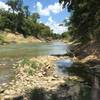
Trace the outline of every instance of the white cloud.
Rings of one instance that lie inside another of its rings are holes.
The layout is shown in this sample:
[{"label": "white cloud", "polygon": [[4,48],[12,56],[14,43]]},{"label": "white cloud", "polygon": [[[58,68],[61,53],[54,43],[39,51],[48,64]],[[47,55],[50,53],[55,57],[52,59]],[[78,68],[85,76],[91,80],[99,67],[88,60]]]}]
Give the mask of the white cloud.
[{"label": "white cloud", "polygon": [[37,2],[36,7],[37,7],[37,11],[40,15],[49,16],[50,14],[51,13],[47,10],[49,9],[43,9],[43,5],[39,2]]},{"label": "white cloud", "polygon": [[47,25],[52,29],[54,33],[59,33],[60,34],[68,30],[67,29],[67,28],[63,26],[59,26],[60,23],[56,23],[55,20],[54,22],[51,16],[48,18],[48,22],[45,24]]},{"label": "white cloud", "polygon": [[39,2],[38,1],[36,5],[38,13],[41,15],[45,16],[49,16],[51,12],[52,13],[56,14],[61,12],[62,10],[62,5],[61,5],[57,2],[54,4],[50,5],[47,7],[43,8],[43,5]]},{"label": "white cloud", "polygon": [[60,34],[66,31],[68,29],[66,27],[58,25],[62,23],[58,23],[54,21],[50,15],[52,13],[56,14],[62,12],[63,8],[62,10],[62,5],[61,5],[57,2],[53,4],[49,5],[48,6],[48,7],[43,8],[43,5],[39,2],[38,1],[36,5],[37,9],[37,12],[41,15],[50,17],[48,18],[48,22],[46,23],[45,24],[49,26],[53,31],[55,33],[59,33]]},{"label": "white cloud", "polygon": [[51,15],[50,14],[50,11],[47,9],[43,9],[40,11],[40,15],[47,16]]},{"label": "white cloud", "polygon": [[36,7],[37,7],[37,11],[40,12],[43,7],[41,3],[39,2],[37,2]]},{"label": "white cloud", "polygon": [[49,23],[53,23],[53,20],[51,16],[48,18]]},{"label": "white cloud", "polygon": [[3,9],[7,11],[9,8],[12,8],[6,4],[5,3],[0,1],[0,9]]},{"label": "white cloud", "polygon": [[61,6],[58,2],[53,5],[49,5],[47,9],[53,13],[58,13],[62,11],[62,4]]}]

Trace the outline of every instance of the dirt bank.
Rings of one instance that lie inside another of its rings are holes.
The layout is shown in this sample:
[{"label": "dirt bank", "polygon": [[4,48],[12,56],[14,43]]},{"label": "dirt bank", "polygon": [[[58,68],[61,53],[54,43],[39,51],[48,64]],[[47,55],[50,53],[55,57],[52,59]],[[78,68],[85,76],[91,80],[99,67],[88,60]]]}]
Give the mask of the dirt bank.
[{"label": "dirt bank", "polygon": [[18,33],[4,32],[0,32],[1,33],[2,33],[0,36],[2,36],[3,40],[4,38],[5,43],[29,43],[42,42],[42,41],[34,37],[30,36],[29,36],[26,38],[22,35]]}]

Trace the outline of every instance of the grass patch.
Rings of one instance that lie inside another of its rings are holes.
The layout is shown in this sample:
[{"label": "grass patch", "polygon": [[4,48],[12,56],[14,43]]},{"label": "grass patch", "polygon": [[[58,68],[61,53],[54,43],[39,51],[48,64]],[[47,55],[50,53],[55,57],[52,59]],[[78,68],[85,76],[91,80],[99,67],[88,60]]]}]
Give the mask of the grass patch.
[{"label": "grass patch", "polygon": [[39,66],[38,66],[36,61],[30,61],[29,59],[25,58],[20,62],[20,66],[23,67],[24,67],[24,71],[30,75],[33,75],[35,73]]},{"label": "grass patch", "polygon": [[5,39],[1,34],[0,36],[0,42],[1,46],[5,41]]}]

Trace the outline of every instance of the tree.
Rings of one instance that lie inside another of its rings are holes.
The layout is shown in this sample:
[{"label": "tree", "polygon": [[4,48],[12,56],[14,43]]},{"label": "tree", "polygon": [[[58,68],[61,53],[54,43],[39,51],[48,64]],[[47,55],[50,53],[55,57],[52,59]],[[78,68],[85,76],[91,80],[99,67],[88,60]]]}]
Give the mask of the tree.
[{"label": "tree", "polygon": [[37,38],[43,38],[50,37],[54,36],[52,34],[52,32],[49,27],[43,24],[38,22],[38,20],[40,17],[38,13],[36,13],[30,14],[29,8],[26,4],[26,7],[23,3],[23,0],[8,0],[7,3],[10,7],[11,5],[11,9],[7,11],[0,9],[0,30],[5,30],[6,28],[11,30],[13,32],[20,32],[18,33],[23,34],[24,37],[30,36],[28,35],[35,36]]},{"label": "tree", "polygon": [[24,8],[24,13],[25,17],[26,17],[30,16],[29,7],[27,6],[22,7]]},{"label": "tree", "polygon": [[11,8],[11,9],[13,12],[14,15],[15,11],[17,11],[17,5],[19,0],[9,0],[5,3],[8,4]]},{"label": "tree", "polygon": [[69,36],[69,33],[68,32],[64,32],[63,34],[62,32],[62,38],[66,38],[66,40]]},{"label": "tree", "polygon": [[[10,12],[13,11],[13,23],[15,23],[13,27],[14,27],[14,30],[16,32],[18,27],[18,22],[22,21],[20,19],[17,19],[21,17],[22,20],[22,17],[23,17],[23,9],[22,10],[23,0],[9,0],[6,2],[11,8]],[[22,16],[21,16],[22,15]],[[20,16],[20,17],[19,17]]]},{"label": "tree", "polygon": [[65,8],[66,4],[69,12],[70,10],[71,14],[69,25],[69,30],[70,34],[73,39],[76,39],[82,42],[82,43],[85,42],[92,40],[99,41],[100,41],[100,36],[99,38],[100,32],[100,24],[99,26],[100,18],[100,1],[98,0],[59,0],[60,3],[64,2],[63,6],[64,6]]},{"label": "tree", "polygon": [[40,18],[40,15],[37,13],[33,13],[31,16],[32,21],[35,23],[37,23],[39,18]]}]

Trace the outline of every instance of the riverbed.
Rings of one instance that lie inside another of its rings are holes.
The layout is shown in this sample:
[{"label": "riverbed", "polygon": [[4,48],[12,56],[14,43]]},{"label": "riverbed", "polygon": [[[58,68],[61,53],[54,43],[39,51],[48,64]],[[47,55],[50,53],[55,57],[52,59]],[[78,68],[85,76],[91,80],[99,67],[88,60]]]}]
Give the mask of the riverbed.
[{"label": "riverbed", "polygon": [[[21,95],[21,93],[26,93],[27,90],[32,89],[36,87],[40,87],[46,90],[50,91],[52,90],[56,95],[56,92],[57,92],[58,98],[61,93],[66,93],[64,97],[69,98],[68,94],[72,96],[69,97],[73,98],[77,98],[72,100],[78,100],[78,97],[82,98],[79,100],[90,100],[91,96],[91,88],[88,84],[84,83],[83,79],[81,79],[78,77],[72,75],[75,75],[75,72],[74,74],[70,74],[66,73],[66,68],[69,68],[73,64],[78,66],[76,67],[71,67],[73,68],[77,68],[79,65],[79,68],[82,68],[83,64],[77,63],[79,64],[75,64],[72,59],[66,56],[65,57],[59,56],[60,57],[50,55],[63,55],[67,54],[70,50],[68,45],[62,42],[57,41],[53,42],[47,43],[21,44],[11,44],[4,46],[0,46],[0,84],[8,83],[12,85],[8,88],[3,90],[5,91],[4,94],[13,95],[15,96],[15,94]],[[15,69],[16,61],[18,65],[19,59],[20,61],[24,59],[25,59],[28,58],[29,60],[34,62],[34,61],[38,62],[38,65],[40,62],[40,67],[36,74],[32,76],[27,73],[26,70],[27,72],[30,68],[31,67],[26,65],[24,66],[20,66],[20,62],[18,68]],[[96,77],[94,83],[93,87],[93,94],[98,94],[98,91],[95,87],[100,83],[99,82]],[[62,86],[67,86],[66,88],[64,87],[59,93],[59,85],[60,87],[62,83]],[[74,70],[76,72],[76,75],[78,71],[79,74],[80,69],[79,69],[76,71]],[[15,70],[17,69],[18,73],[16,74],[15,75]],[[14,75],[15,76],[16,81],[14,81]],[[82,70],[82,76],[84,72]],[[67,88],[70,87],[70,88],[68,91]],[[56,87],[57,91],[55,91],[54,91]],[[96,95],[93,95],[93,99],[95,96]],[[72,70],[68,70],[71,71],[70,73],[72,72]],[[84,93],[86,93],[85,95],[84,97]],[[56,64],[57,66],[54,65]],[[13,78],[13,81],[10,80],[12,80]],[[97,83],[98,83],[98,84],[94,84]],[[81,88],[81,93],[80,91]],[[65,92],[62,91],[67,91]],[[76,95],[77,93],[77,97]],[[80,97],[79,95],[80,93]]]},{"label": "riverbed", "polygon": [[6,83],[10,81],[14,78],[14,68],[13,68],[17,61],[21,59],[34,57],[35,56],[53,55],[63,55],[67,53],[68,51],[69,53],[69,45],[66,44],[62,42],[58,41],[53,41],[55,42],[45,43],[33,43],[35,44],[31,43],[25,44],[26,43],[20,44],[12,44],[0,46],[0,84]]}]

